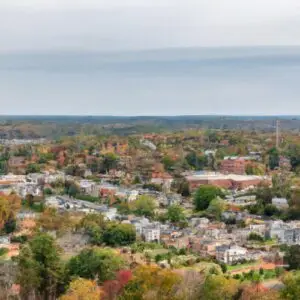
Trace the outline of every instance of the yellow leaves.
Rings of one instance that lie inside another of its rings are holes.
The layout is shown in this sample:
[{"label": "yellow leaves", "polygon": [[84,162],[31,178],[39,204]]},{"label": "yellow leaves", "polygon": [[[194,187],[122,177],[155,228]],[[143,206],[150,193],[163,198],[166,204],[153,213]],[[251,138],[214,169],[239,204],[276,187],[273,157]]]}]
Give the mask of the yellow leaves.
[{"label": "yellow leaves", "polygon": [[2,228],[2,227],[9,218],[14,217],[21,206],[21,200],[17,195],[13,194],[6,196],[8,195],[1,194],[0,197],[0,228]]},{"label": "yellow leaves", "polygon": [[60,300],[100,300],[102,294],[101,290],[95,281],[80,278],[71,282],[70,286],[65,296],[60,297]]},{"label": "yellow leaves", "polygon": [[[141,299],[177,299],[176,294],[177,289],[176,288],[182,279],[182,277],[172,271],[167,269],[163,269],[156,266],[148,266],[142,265],[135,270],[133,279],[129,283],[129,287],[125,295],[126,295],[125,299],[130,299],[136,297],[141,297]],[[136,286],[139,289],[135,289]]]}]

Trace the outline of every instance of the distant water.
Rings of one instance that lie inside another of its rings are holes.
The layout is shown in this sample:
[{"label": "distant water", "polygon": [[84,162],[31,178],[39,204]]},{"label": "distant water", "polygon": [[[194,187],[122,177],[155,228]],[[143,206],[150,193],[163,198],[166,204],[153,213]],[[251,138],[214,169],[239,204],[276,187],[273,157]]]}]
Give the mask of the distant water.
[{"label": "distant water", "polygon": [[97,114],[120,115],[229,114],[258,115],[269,114],[285,114],[296,115],[300,114],[300,48],[291,47],[271,48],[180,49],[168,49],[151,51],[112,53],[32,53],[4,54],[0,55],[0,92],[1,114],[84,114],[93,115]]}]

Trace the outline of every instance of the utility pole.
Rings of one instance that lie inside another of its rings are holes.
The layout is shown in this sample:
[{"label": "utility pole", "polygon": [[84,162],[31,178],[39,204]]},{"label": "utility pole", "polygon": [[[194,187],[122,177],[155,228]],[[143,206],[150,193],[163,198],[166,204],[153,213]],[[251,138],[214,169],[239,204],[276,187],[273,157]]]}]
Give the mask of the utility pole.
[{"label": "utility pole", "polygon": [[280,140],[279,142],[280,134],[280,121],[278,120],[276,120],[276,148],[279,149],[279,148]]}]

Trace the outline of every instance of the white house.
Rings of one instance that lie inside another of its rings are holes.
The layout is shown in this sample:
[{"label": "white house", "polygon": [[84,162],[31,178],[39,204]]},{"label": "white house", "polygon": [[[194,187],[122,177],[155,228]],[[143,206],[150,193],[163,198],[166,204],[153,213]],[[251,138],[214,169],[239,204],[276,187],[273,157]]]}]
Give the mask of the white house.
[{"label": "white house", "polygon": [[128,195],[128,202],[131,202],[136,200],[139,194],[140,193],[136,190],[131,190]]},{"label": "white house", "polygon": [[238,246],[235,245],[231,246],[225,245],[221,245],[223,246],[216,247],[216,259],[227,264],[233,264],[231,263],[242,261],[240,260],[246,259],[248,258],[247,253],[248,255],[248,250],[245,248]]},{"label": "white house", "polygon": [[143,236],[146,242],[159,241],[160,239],[160,228],[156,226],[151,226],[143,229]]}]

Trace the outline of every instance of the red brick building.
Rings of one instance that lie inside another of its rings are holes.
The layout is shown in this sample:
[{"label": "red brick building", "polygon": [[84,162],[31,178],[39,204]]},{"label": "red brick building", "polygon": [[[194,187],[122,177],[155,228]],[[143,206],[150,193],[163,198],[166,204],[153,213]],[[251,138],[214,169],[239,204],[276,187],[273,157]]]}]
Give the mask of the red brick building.
[{"label": "red brick building", "polygon": [[227,158],[229,159],[224,159],[221,163],[220,168],[220,172],[226,174],[236,174],[241,175],[245,174],[246,162],[244,159],[236,158],[238,159]]},{"label": "red brick building", "polygon": [[195,190],[202,185],[211,185],[225,189],[229,189],[242,190],[253,186],[254,187],[262,183],[266,183],[267,185],[271,184],[271,179],[262,176],[242,175],[237,175],[233,174],[227,175],[216,173],[211,174],[203,174],[187,176],[186,178],[189,184],[189,187],[191,191]]}]

